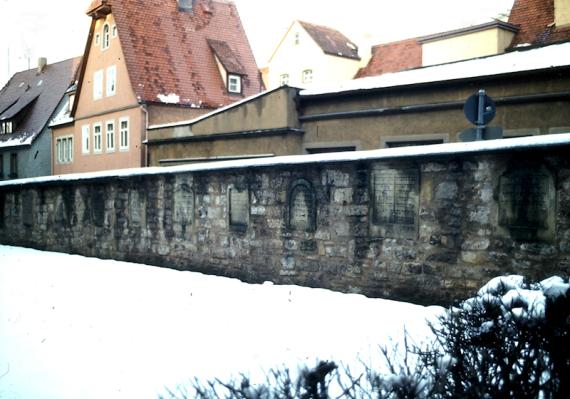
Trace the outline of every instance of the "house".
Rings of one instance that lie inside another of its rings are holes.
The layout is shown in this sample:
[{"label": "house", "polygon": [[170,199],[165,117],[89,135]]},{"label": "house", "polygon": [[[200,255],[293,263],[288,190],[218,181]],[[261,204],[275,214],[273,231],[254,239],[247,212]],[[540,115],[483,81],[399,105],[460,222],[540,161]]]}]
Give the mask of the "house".
[{"label": "house", "polygon": [[260,92],[264,87],[234,3],[223,0],[159,0],[145,3],[126,0],[94,0],[86,11],[92,20],[71,112],[53,122],[53,146],[56,153],[58,142],[72,142],[72,152],[63,159],[56,159],[54,174],[146,166],[147,154],[143,145],[149,125],[193,118]]},{"label": "house", "polygon": [[48,126],[50,119],[59,107],[65,92],[75,79],[80,59],[75,58],[52,64],[47,64],[46,58],[40,58],[36,68],[16,73],[0,92],[0,179],[10,179],[34,177],[48,175],[52,173],[51,133]]},{"label": "house", "polygon": [[363,62],[358,50],[358,46],[340,32],[328,27],[297,20],[292,23],[286,33],[277,46],[269,60],[264,79],[267,88],[272,89],[282,85],[306,88],[314,85],[330,83],[352,78]]},{"label": "house", "polygon": [[372,76],[409,69],[499,54],[524,46],[550,44],[570,39],[570,3],[566,0],[515,0],[507,22],[496,20],[486,23],[431,35],[372,46],[372,55],[367,65],[358,71],[355,78]]}]

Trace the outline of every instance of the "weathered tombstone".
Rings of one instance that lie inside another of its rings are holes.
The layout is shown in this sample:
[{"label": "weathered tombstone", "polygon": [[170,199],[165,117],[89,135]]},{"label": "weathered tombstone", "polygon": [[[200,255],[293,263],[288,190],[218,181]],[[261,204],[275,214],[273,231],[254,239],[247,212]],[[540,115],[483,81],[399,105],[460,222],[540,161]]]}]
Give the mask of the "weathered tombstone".
[{"label": "weathered tombstone", "polygon": [[129,190],[128,207],[128,215],[129,225],[136,227],[140,226],[142,222],[142,205],[140,196],[138,190],[134,187]]},{"label": "weathered tombstone", "polygon": [[183,225],[190,225],[193,223],[194,205],[194,195],[193,191],[188,184],[182,184],[178,187],[177,187],[174,193],[174,222]]},{"label": "weathered tombstone", "polygon": [[293,230],[312,232],[316,231],[316,196],[313,188],[310,182],[304,179],[299,179],[292,183],[289,193],[288,200],[289,209],[288,220],[288,227]]},{"label": "weathered tombstone", "polygon": [[249,222],[249,189],[238,190],[235,186],[231,186],[228,188],[229,202],[229,224],[231,229],[245,230]]},{"label": "weathered tombstone", "polygon": [[417,168],[379,168],[374,169],[371,174],[371,208],[370,229],[371,235],[382,237],[416,239],[418,230],[419,198],[419,172]]},{"label": "weathered tombstone", "polygon": [[32,227],[34,224],[34,211],[35,213],[34,204],[34,193],[30,190],[23,193],[23,199],[22,203],[23,209],[23,222],[24,226],[28,227]]},{"label": "weathered tombstone", "polygon": [[499,224],[509,230],[513,238],[523,240],[551,239],[554,231],[556,197],[554,178],[551,172],[543,166],[533,168],[519,166],[506,172],[500,177],[499,186]]}]

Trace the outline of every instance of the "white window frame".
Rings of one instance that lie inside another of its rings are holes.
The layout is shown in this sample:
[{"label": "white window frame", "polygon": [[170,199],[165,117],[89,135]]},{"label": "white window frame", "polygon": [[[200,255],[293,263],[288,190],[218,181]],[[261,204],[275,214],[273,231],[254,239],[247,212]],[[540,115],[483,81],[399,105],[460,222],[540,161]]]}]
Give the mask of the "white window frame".
[{"label": "white window frame", "polygon": [[93,98],[94,100],[98,100],[102,98],[103,96],[103,84],[104,72],[102,69],[94,72],[93,81]]},{"label": "white window frame", "polygon": [[280,84],[281,86],[288,85],[289,83],[289,74],[287,73],[280,75]]},{"label": "white window frame", "polygon": [[102,42],[101,44],[102,50],[107,50],[110,46],[110,37],[111,39],[110,25],[106,22],[103,27]]},{"label": "white window frame", "polygon": [[307,69],[302,71],[302,83],[312,83],[313,79],[313,70],[311,69]]},{"label": "white window frame", "polygon": [[117,28],[116,24],[113,24],[111,28],[111,36],[112,38],[116,38],[117,36]]},{"label": "white window frame", "polygon": [[232,93],[241,94],[242,92],[242,78],[240,75],[234,74],[228,74],[228,92]]},{"label": "white window frame", "polygon": [[[107,120],[105,124],[106,138],[106,151],[109,152],[114,152],[116,147],[115,123],[115,121],[113,120]],[[111,125],[112,129],[108,129]]]},{"label": "white window frame", "polygon": [[[123,117],[119,119],[119,136],[120,141],[119,146],[120,151],[128,151],[129,147],[129,126],[130,122],[128,117]],[[126,128],[123,128],[123,122],[126,122]]]},{"label": "white window frame", "polygon": [[111,65],[113,66],[108,67],[106,73],[106,95],[107,97],[116,95],[117,73],[116,65]]},{"label": "white window frame", "polygon": [[59,164],[68,164],[73,162],[73,136],[64,136],[60,137],[57,137],[56,142],[56,162]]},{"label": "white window frame", "polygon": [[90,152],[90,127],[87,123],[86,125],[82,125],[81,130],[82,128],[82,153],[85,154],[89,154]]},{"label": "white window frame", "polygon": [[102,151],[102,123],[98,122],[98,123],[93,124],[93,152],[96,153],[101,153]]},{"label": "white window frame", "polygon": [[96,33],[95,36],[95,46],[99,46],[100,44],[100,33]]}]

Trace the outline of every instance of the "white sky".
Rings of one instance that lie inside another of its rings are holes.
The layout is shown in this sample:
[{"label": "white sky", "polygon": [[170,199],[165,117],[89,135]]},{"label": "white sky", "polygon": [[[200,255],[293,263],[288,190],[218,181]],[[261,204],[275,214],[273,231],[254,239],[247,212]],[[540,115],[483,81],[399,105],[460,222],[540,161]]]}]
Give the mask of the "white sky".
[{"label": "white sky", "polygon": [[[362,47],[367,41],[373,44],[444,31],[487,21],[510,8],[514,0],[480,0],[476,1],[460,0],[351,0],[346,2],[326,0],[235,0],[259,66],[264,66],[268,58],[293,19],[299,19],[336,28]],[[4,18],[0,26],[0,86],[4,85],[10,76],[19,71],[35,66],[39,56],[46,56],[49,63],[81,55],[83,51],[90,22],[84,12],[91,0],[59,0],[55,2],[42,1],[0,0],[0,12]]]}]

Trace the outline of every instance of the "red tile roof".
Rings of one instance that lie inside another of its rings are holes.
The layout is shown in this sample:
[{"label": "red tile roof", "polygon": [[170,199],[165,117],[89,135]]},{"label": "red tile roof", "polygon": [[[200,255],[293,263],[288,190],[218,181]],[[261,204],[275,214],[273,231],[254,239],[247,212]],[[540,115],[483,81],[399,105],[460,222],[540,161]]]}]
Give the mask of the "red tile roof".
[{"label": "red tile roof", "polygon": [[570,27],[562,28],[557,28],[554,24],[555,19],[554,12],[554,0],[515,0],[514,4],[509,17],[509,23],[520,26],[520,30],[515,36],[511,44],[511,48],[521,44],[542,45],[570,39]]},{"label": "red tile roof", "polygon": [[355,78],[380,75],[386,73],[395,72],[422,66],[422,47],[416,38],[377,45],[372,47],[372,57],[366,66],[358,71]]},{"label": "red tile roof", "polygon": [[358,47],[344,35],[340,32],[334,29],[325,26],[317,25],[301,21],[297,21],[307,32],[323,51],[326,54],[359,60],[360,58],[358,54]]},{"label": "red tile roof", "polygon": [[225,54],[231,53],[235,63],[239,63],[243,74],[242,87],[244,97],[258,93],[263,88],[260,75],[251,49],[236,8],[232,2],[224,0],[195,0],[192,12],[180,11],[176,0],[133,1],[129,0],[96,0],[90,5],[90,10],[96,9],[102,3],[108,3],[117,25],[121,44],[133,89],[141,102],[159,102],[158,96],[172,94],[179,96],[181,104],[199,104],[203,107],[216,108],[236,101],[236,95],[228,93],[217,66],[209,40],[223,43]]}]

